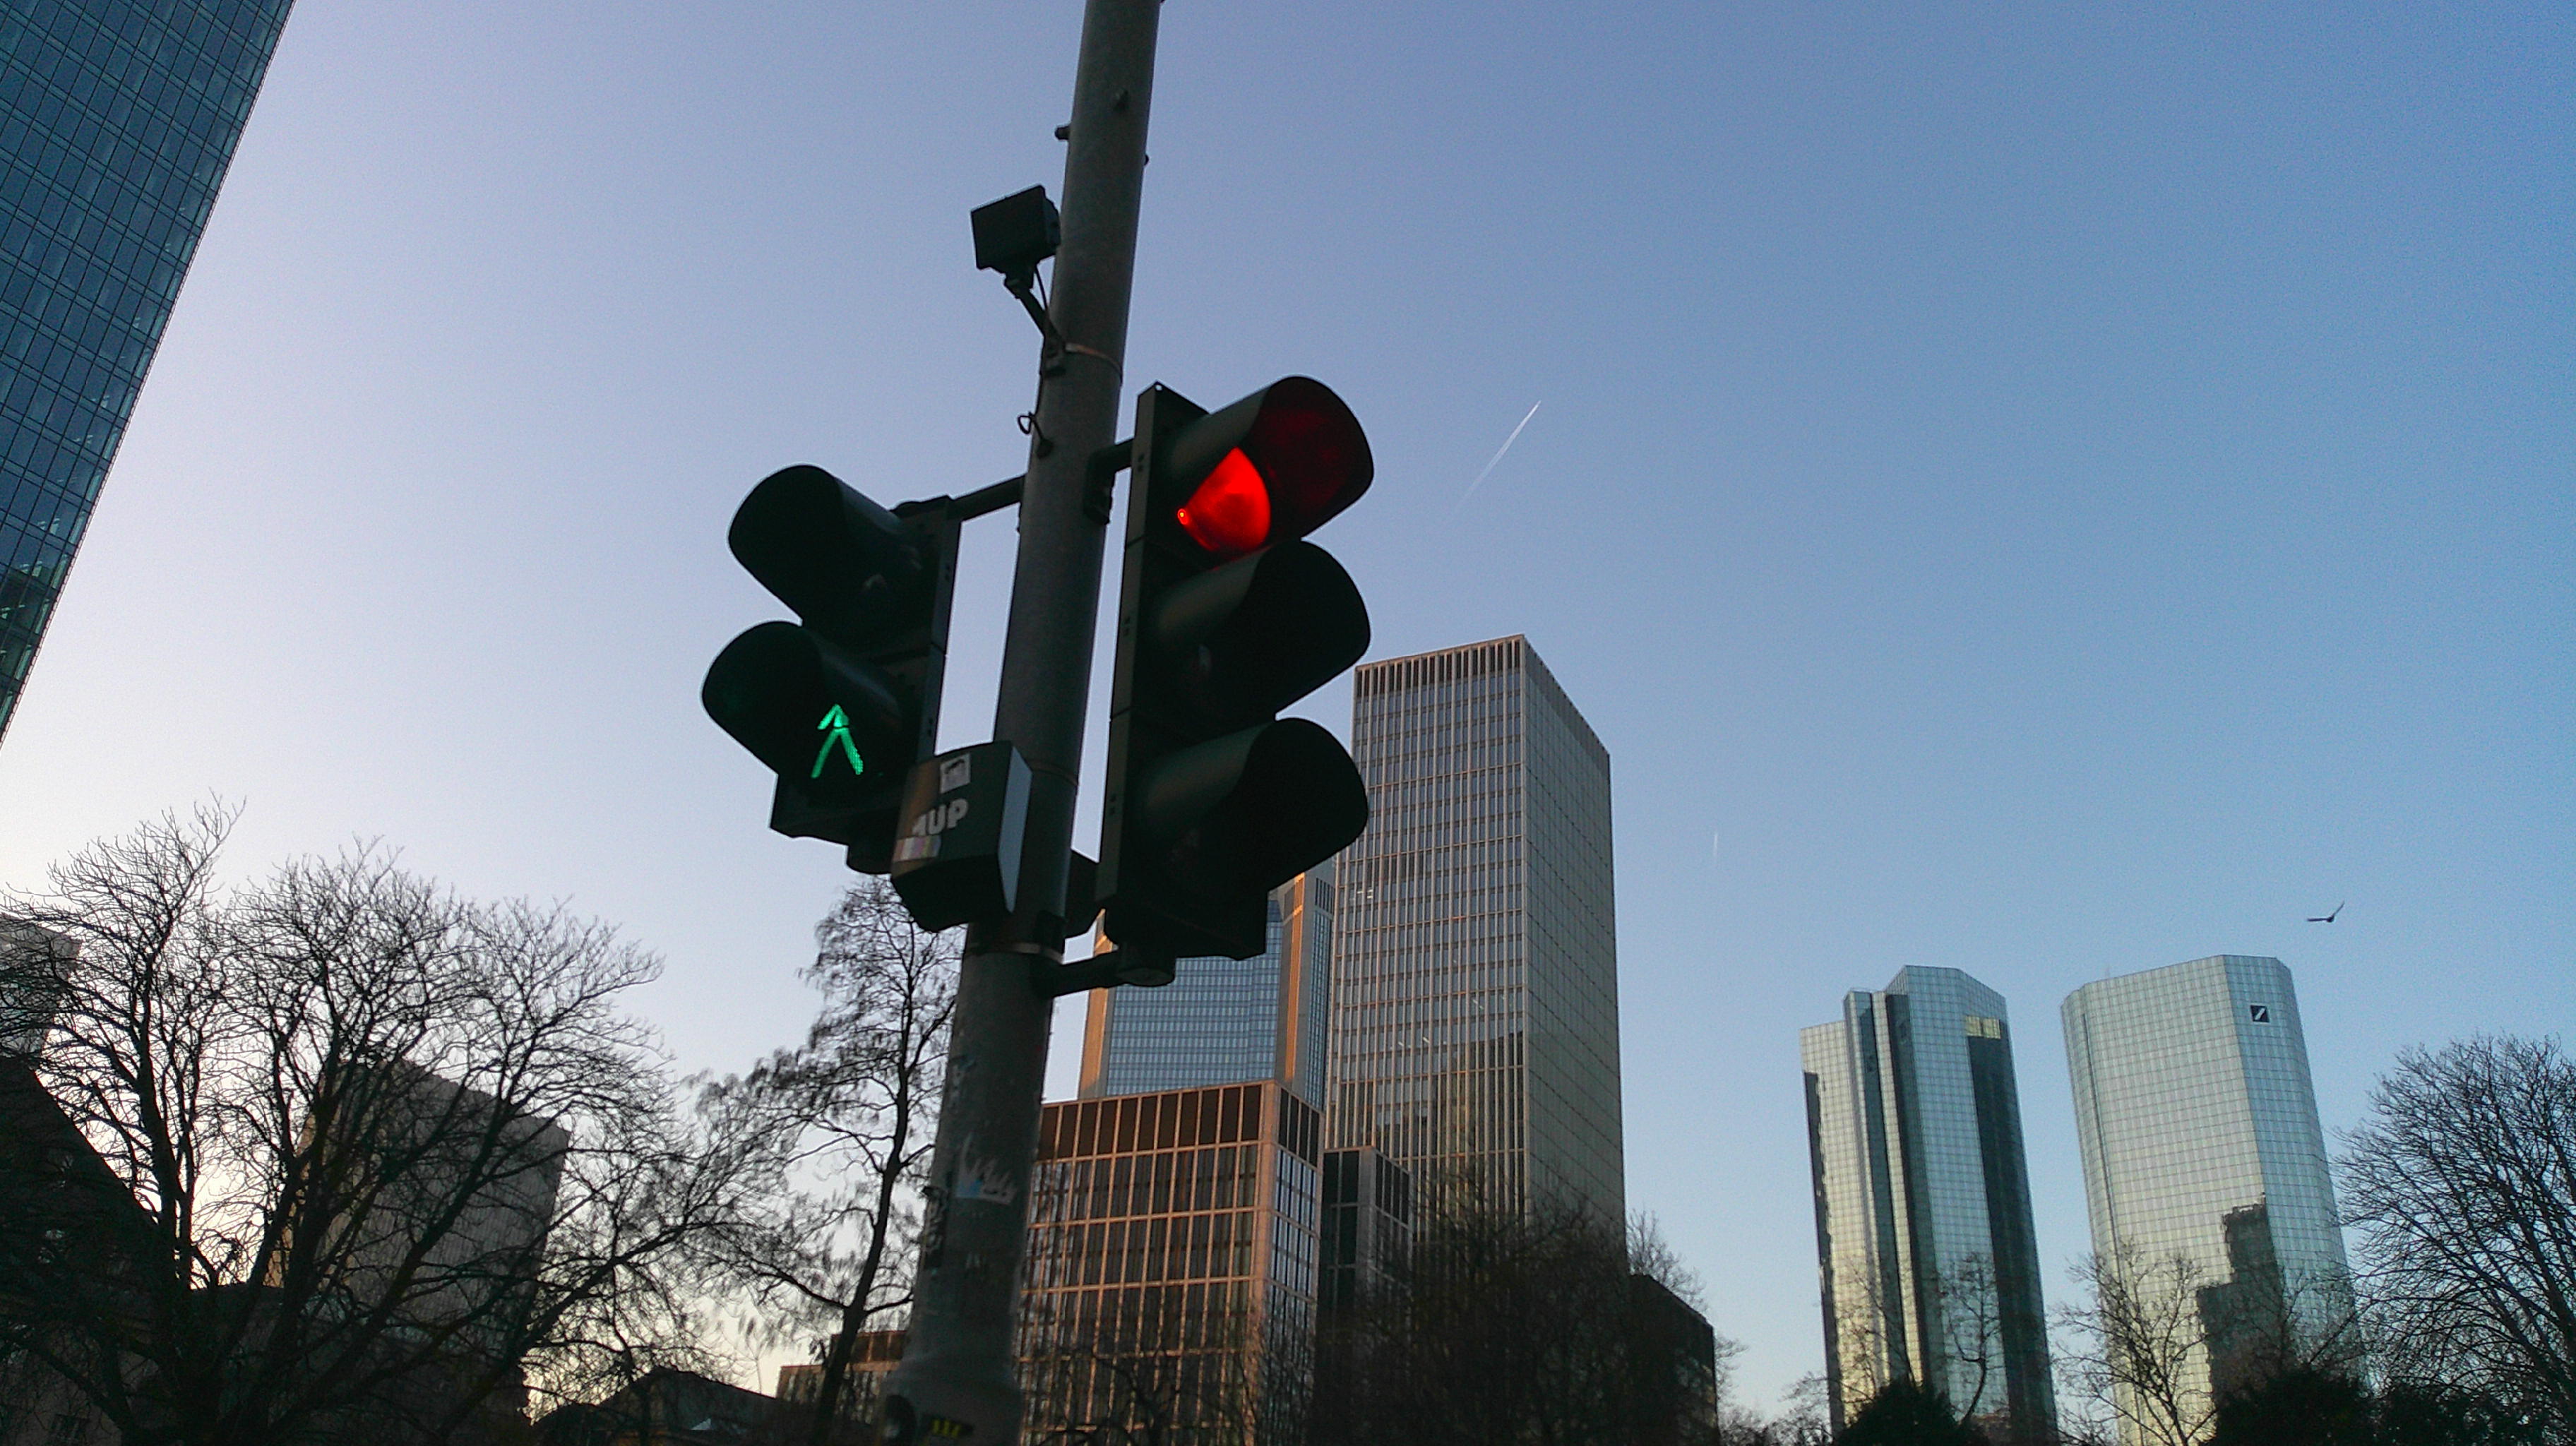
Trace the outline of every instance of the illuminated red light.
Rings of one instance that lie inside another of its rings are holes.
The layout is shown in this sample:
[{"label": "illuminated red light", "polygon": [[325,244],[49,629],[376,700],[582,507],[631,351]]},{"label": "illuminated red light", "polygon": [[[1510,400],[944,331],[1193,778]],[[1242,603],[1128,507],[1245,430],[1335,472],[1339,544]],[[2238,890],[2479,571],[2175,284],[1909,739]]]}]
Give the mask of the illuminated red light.
[{"label": "illuminated red light", "polygon": [[1204,549],[1229,559],[1256,551],[1267,543],[1272,527],[1271,499],[1263,475],[1239,447],[1230,451],[1213,467],[1175,517],[1182,529]]}]

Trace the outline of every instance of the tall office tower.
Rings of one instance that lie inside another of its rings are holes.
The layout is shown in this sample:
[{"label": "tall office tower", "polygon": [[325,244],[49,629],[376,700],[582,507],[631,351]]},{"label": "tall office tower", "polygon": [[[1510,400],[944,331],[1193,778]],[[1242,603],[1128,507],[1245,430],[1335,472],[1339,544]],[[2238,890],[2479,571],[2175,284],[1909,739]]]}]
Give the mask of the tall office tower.
[{"label": "tall office tower", "polygon": [[1512,1207],[1543,1197],[1579,1203],[1608,1223],[1625,1220],[1609,754],[1524,639],[1512,637],[1360,666],[1354,674],[1353,755],[1366,780],[1372,815],[1367,831],[1344,853],[1333,977],[1328,1148],[1375,1148],[1407,1170],[1426,1209],[1460,1188]]},{"label": "tall office tower", "polygon": [[2217,956],[2086,984],[2067,997],[2062,1012],[2097,1267],[2130,1274],[2134,1289],[2193,1296],[2179,1303],[2201,1326],[2179,1366],[2178,1406],[2125,1402],[2124,1443],[2151,1440],[2135,1421],[2139,1413],[2172,1408],[2194,1419],[2254,1367],[2269,1342],[2331,1350],[2351,1327],[2348,1268],[2291,974],[2277,958]]},{"label": "tall office tower", "polygon": [[2038,1260],[2006,1011],[2002,996],[1957,969],[1914,966],[1900,970],[1885,990],[1849,992],[1840,1020],[1801,1031],[1831,1414],[1836,1430],[1876,1392],[1897,1379],[1919,1380],[1946,1392],[1954,1406],[2015,1442],[2054,1441],[2055,1415]]},{"label": "tall office tower", "polygon": [[0,22],[0,644],[0,733],[5,728],[289,10],[290,0],[10,0]]},{"label": "tall office tower", "polygon": [[1291,1439],[1309,1400],[1317,1286],[1320,1118],[1314,1108],[1272,1080],[1046,1104],[1042,1114],[1018,1344],[1030,1440],[1152,1439],[1232,1446]]},{"label": "tall office tower", "polygon": [[1319,1110],[1324,1104],[1324,1054],[1334,902],[1330,862],[1272,891],[1265,953],[1252,959],[1196,958],[1179,961],[1173,982],[1163,987],[1102,989],[1089,996],[1079,1093],[1084,1098],[1273,1079]]}]

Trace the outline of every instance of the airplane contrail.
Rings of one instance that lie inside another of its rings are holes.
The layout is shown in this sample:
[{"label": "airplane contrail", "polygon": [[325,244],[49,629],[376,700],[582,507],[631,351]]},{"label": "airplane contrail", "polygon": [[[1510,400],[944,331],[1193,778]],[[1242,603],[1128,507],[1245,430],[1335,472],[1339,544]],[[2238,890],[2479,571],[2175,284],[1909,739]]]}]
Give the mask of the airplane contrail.
[{"label": "airplane contrail", "polygon": [[1512,430],[1504,442],[1459,499],[1457,506],[1461,506],[1492,472],[1539,409],[1540,403],[1535,403]]}]

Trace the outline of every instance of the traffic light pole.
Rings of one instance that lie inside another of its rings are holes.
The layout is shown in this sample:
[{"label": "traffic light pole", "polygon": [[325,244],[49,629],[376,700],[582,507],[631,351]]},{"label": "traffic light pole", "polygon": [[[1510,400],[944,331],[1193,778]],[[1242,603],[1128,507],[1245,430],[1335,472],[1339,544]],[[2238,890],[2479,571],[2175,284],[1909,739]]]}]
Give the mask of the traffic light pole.
[{"label": "traffic light pole", "polygon": [[1022,1402],[1014,1378],[1014,1328],[1053,999],[1034,971],[1061,965],[1065,889],[1107,523],[1086,501],[1093,454],[1116,440],[1160,0],[1087,0],[1076,75],[1050,311],[1055,333],[1043,346],[994,736],[1017,746],[1033,772],[1018,903],[1014,917],[968,929],[906,1352],[884,1387],[888,1443],[969,1438],[978,1446],[1011,1446],[1019,1440]]}]

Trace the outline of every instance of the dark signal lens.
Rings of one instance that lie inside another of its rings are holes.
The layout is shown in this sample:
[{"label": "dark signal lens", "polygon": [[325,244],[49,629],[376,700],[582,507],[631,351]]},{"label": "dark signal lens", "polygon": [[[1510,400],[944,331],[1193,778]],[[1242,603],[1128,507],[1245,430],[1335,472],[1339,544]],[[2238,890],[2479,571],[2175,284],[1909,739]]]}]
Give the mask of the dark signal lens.
[{"label": "dark signal lens", "polygon": [[1321,384],[1305,378],[1287,378],[1269,388],[1243,445],[1268,483],[1276,536],[1286,538],[1302,537],[1336,515],[1367,490],[1373,475],[1373,463],[1363,430],[1342,400]]},{"label": "dark signal lens", "polygon": [[1262,474],[1240,448],[1229,451],[1208,474],[1175,516],[1180,526],[1200,546],[1222,558],[1239,557],[1260,549],[1268,541],[1272,524],[1271,498]]}]

